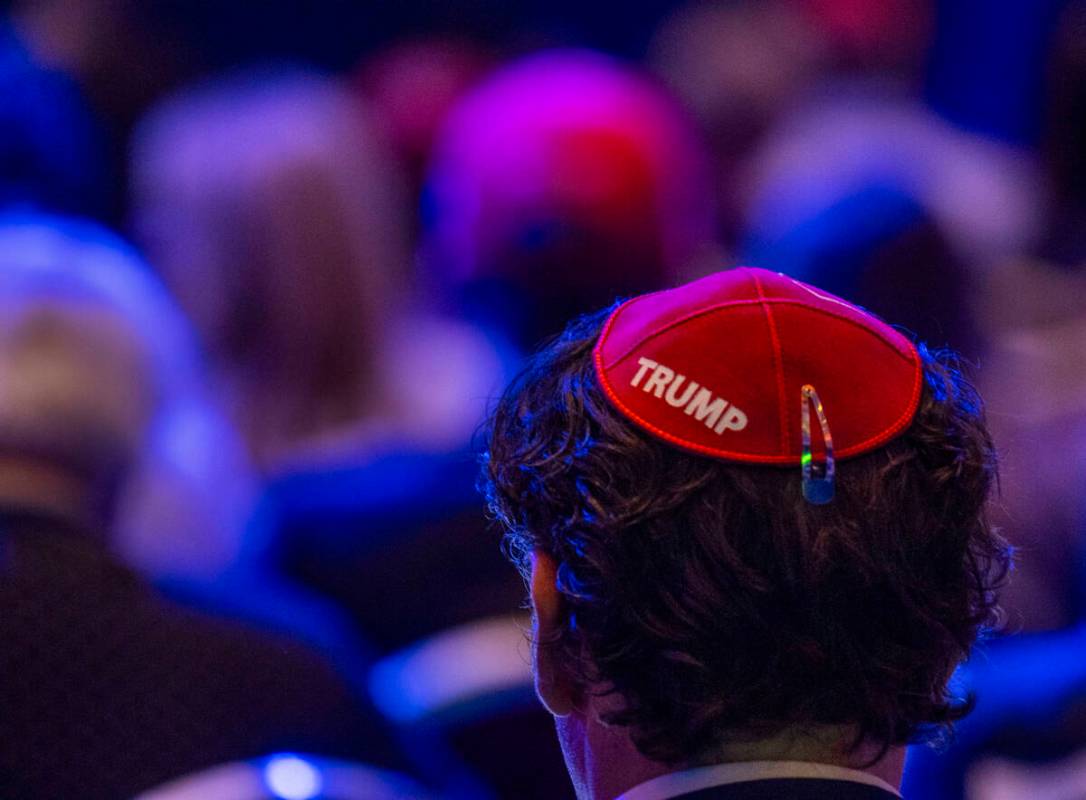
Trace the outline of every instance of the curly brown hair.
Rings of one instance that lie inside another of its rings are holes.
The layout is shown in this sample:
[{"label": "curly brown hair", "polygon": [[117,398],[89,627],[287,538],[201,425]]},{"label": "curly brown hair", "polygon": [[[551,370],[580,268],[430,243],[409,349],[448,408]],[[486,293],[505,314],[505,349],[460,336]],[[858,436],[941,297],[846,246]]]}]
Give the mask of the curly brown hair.
[{"label": "curly brown hair", "polygon": [[979,397],[960,374],[954,356],[920,349],[926,381],[919,410],[909,430],[879,450],[838,464],[836,499],[824,507],[803,502],[798,470],[724,462],[680,451],[635,427],[604,398],[590,358],[608,310],[579,320],[533,358],[503,396],[490,419],[482,482],[492,514],[506,527],[505,551],[526,577],[530,551],[544,551],[556,559],[565,626],[554,645],[581,686],[603,687],[622,701],[602,721],[629,727],[636,746],[649,758],[673,764],[707,758],[724,742],[760,738],[799,726],[847,726],[858,733],[852,747],[871,741],[885,748],[929,737],[966,714],[971,704],[948,691],[948,678],[979,636],[996,623],[995,591],[1010,567],[1010,549],[986,521],[985,503],[996,478],[996,460]]}]

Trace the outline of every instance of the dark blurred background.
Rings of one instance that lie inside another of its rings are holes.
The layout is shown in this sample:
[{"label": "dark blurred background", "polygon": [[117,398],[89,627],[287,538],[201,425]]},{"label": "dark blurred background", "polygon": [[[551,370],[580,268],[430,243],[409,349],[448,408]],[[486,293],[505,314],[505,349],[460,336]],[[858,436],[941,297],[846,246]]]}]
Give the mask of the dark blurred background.
[{"label": "dark blurred background", "polygon": [[6,0],[0,3],[0,791],[6,797],[313,798],[397,797],[572,798],[548,717],[536,706],[528,671],[522,587],[475,490],[479,424],[522,359],[576,313],[742,263],[783,271],[860,303],[933,347],[958,349],[985,398],[1004,466],[994,517],[1019,554],[1005,600],[1006,634],[983,643],[955,678],[978,704],[952,741],[911,751],[904,794],[917,798],[1081,800],[1086,794],[1086,6],[1079,0],[725,0],[594,3],[469,0],[367,4],[332,0]]}]

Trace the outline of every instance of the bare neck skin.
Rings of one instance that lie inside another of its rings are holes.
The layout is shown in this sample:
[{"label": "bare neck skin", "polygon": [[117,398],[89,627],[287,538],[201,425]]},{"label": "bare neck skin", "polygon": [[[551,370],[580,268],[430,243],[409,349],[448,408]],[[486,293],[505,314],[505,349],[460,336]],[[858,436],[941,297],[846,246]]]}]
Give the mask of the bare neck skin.
[{"label": "bare neck skin", "polygon": [[555,718],[560,744],[579,800],[611,800],[649,779],[706,763],[726,763],[760,761],[797,761],[836,765],[868,773],[897,788],[901,785],[905,756],[905,747],[894,747],[873,764],[868,764],[879,751],[873,746],[862,746],[850,754],[847,748],[853,733],[847,728],[821,728],[817,730],[789,731],[770,739],[725,745],[701,763],[682,766],[668,765],[648,759],[636,749],[625,728],[609,726],[600,721],[600,715],[614,699],[577,690],[542,642],[550,641],[561,626],[561,607],[556,585],[556,563],[544,553],[535,553],[532,560],[531,592],[534,612],[532,656],[537,695]]},{"label": "bare neck skin", "polygon": [[[625,729],[607,726],[600,722],[592,707],[556,717],[556,726],[564,756],[579,800],[610,800],[655,777],[705,764],[671,766],[651,761],[636,750]],[[811,762],[845,767],[876,776],[891,786],[900,789],[905,759],[905,747],[894,748],[871,766],[867,762],[878,752],[871,748],[863,748],[851,755],[845,752],[843,744],[848,741],[843,735],[832,743],[819,736],[797,734],[785,735],[766,740],[722,747],[717,756],[705,760],[714,764],[723,763],[785,761]]]}]

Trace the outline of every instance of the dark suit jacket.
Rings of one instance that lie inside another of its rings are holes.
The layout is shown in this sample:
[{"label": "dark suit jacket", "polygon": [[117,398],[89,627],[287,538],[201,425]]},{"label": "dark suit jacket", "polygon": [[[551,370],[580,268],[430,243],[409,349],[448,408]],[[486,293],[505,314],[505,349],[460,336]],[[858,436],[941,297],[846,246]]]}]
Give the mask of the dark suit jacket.
[{"label": "dark suit jacket", "polygon": [[224,762],[251,758],[280,750],[304,751],[364,759],[370,728],[345,684],[324,658],[296,642],[194,612],[159,598],[142,580],[112,560],[94,534],[46,516],[0,510],[0,796],[6,800],[125,799],[172,778]]},{"label": "dark suit jacket", "polygon": [[729,784],[682,795],[674,800],[897,800],[897,796],[877,787],[852,782],[821,779],[772,779]]}]

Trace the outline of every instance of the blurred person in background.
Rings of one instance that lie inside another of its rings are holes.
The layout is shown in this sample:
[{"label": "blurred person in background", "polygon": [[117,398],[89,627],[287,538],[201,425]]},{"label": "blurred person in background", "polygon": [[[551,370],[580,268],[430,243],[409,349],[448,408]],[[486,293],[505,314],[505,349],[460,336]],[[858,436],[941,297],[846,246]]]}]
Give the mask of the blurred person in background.
[{"label": "blurred person in background", "polygon": [[905,788],[913,795],[934,800],[999,800],[1028,797],[1032,800],[1073,800],[1086,795],[1086,528],[1086,316],[1086,279],[1045,262],[1018,258],[993,271],[983,286],[980,320],[989,343],[981,374],[983,387],[990,399],[992,432],[1003,449],[1000,503],[993,505],[992,518],[1020,553],[1013,578],[1004,593],[1009,636],[986,643],[955,676],[960,688],[975,695],[976,711],[957,731],[944,753],[918,749],[909,756]]},{"label": "blurred person in background", "polygon": [[253,70],[189,89],[163,102],[142,124],[133,149],[133,229],[192,321],[212,368],[214,389],[242,432],[253,459],[267,475],[309,463],[334,462],[407,442],[454,446],[468,437],[483,398],[500,380],[497,364],[481,339],[464,326],[413,306],[406,210],[398,170],[358,101],[334,80],[301,70]]},{"label": "blurred person in background", "polygon": [[[1049,477],[1072,472],[1035,467],[1021,472],[1015,465],[1026,453],[1012,428],[1050,406],[1036,375],[1044,360],[1010,361],[1000,330],[1015,326],[1012,320],[1032,316],[1043,319],[1056,296],[1071,314],[1070,286],[1047,293],[1027,280],[1012,289],[1007,264],[1036,247],[1044,228],[1044,190],[1035,162],[1026,152],[958,130],[904,97],[874,96],[869,85],[826,85],[782,118],[748,161],[743,258],[753,264],[771,264],[794,277],[815,281],[927,338],[934,346],[949,345],[982,364],[976,380],[988,398],[992,431],[1007,458],[1001,506],[1014,508],[1016,496],[1053,490],[1063,482]],[[1063,558],[1052,531],[1071,531],[1073,527],[1040,523],[1030,535],[1022,526],[1075,513],[1073,504],[1045,502],[1042,508],[1008,516],[998,509],[993,512],[1013,544],[1043,550],[1025,561],[1005,593],[1005,606],[1031,627],[1042,623],[1058,581],[1048,569]],[[1047,447],[1029,450],[1050,465],[1060,463]],[[1017,380],[1010,373],[1028,367]],[[1039,594],[1025,587],[1036,581]]]},{"label": "blurred person in background", "polygon": [[[506,365],[483,335],[469,325],[429,308],[411,264],[401,173],[361,101],[338,81],[302,69],[245,70],[166,99],[141,126],[133,152],[134,226],[167,283],[192,318],[211,366],[213,391],[237,423],[265,481],[245,539],[236,575],[226,575],[219,609],[240,593],[272,608],[285,596],[303,594],[310,609],[335,606],[349,615],[355,633],[380,656],[412,644],[420,637],[509,608],[498,599],[516,598],[517,589],[484,531],[469,440],[488,398],[499,390]],[[450,777],[426,746],[423,756],[437,781]],[[256,587],[244,579],[247,573],[260,576]]]},{"label": "blurred person in background", "polygon": [[1079,563],[1086,548],[1086,506],[1083,502],[1083,488],[1086,484],[1086,277],[1037,259],[1022,257],[1010,259],[989,272],[981,290],[978,316],[989,347],[980,379],[991,399],[993,432],[1004,447],[1004,483],[995,517],[1012,542],[1027,554],[1005,594],[1013,626],[1030,631],[1053,631],[1075,623],[1082,615]]},{"label": "blurred person in background", "polygon": [[[0,546],[3,552],[0,588],[0,794],[23,798],[125,798],[184,773],[286,748],[376,760],[395,759],[346,683],[322,656],[291,640],[192,612],[161,597],[115,556],[115,532],[157,429],[169,424],[178,382],[186,379],[184,330],[164,293],[125,245],[88,224],[24,216],[0,220]],[[170,525],[172,508],[160,507],[142,521]]]},{"label": "blurred person in background", "polygon": [[[448,115],[462,96],[493,66],[494,56],[480,45],[466,38],[433,35],[400,41],[367,56],[355,70],[352,82],[365,99],[376,124],[403,166],[411,198],[418,198],[421,194],[435,141]],[[414,215],[413,233],[417,234],[418,219]]]},{"label": "blurred person in background", "polygon": [[636,71],[601,54],[584,51],[552,51],[531,55],[502,67],[467,95],[452,113],[436,142],[424,202],[423,264],[451,297],[457,310],[525,351],[559,330],[564,319],[619,296],[667,285],[714,251],[712,204],[705,151],[683,111],[664,90]]},{"label": "blurred person in background", "polygon": [[1010,255],[1026,251],[1036,242],[1043,220],[1042,188],[1035,163],[1025,151],[967,133],[948,124],[905,95],[881,92],[878,85],[850,82],[823,85],[790,110],[752,153],[746,172],[744,215],[745,240],[777,241],[841,199],[873,185],[889,187],[915,198],[941,229],[948,242],[970,270],[982,272]]},{"label": "blurred person in background", "polygon": [[1030,254],[1011,254],[989,272],[983,284],[978,317],[990,346],[981,377],[991,404],[993,433],[1003,446],[1001,501],[992,515],[1023,556],[1005,595],[1009,613],[1008,627],[1023,633],[990,643],[962,669],[957,680],[977,697],[977,709],[942,755],[919,751],[910,756],[906,785],[919,795],[936,799],[998,800],[1009,797],[1061,800],[1086,796],[1086,511],[1083,491],[1086,481],[1086,287],[1082,221],[1083,195],[1083,37],[1086,3],[1067,3],[1051,44],[1040,150],[1048,190],[1044,234]]},{"label": "blurred person in background", "polygon": [[3,267],[14,286],[34,269],[47,279],[62,282],[66,270],[75,281],[89,282],[123,315],[148,354],[141,380],[154,388],[152,418],[143,426],[134,415],[132,447],[124,480],[118,486],[111,531],[111,544],[128,564],[159,580],[176,577],[211,578],[227,568],[237,556],[238,531],[251,512],[255,489],[252,473],[237,435],[208,396],[203,369],[186,320],[145,263],[117,240],[91,226],[24,213],[5,214],[5,242]]},{"label": "blurred person in background", "polygon": [[999,519],[1013,541],[1033,556],[1023,564],[1007,596],[1021,626],[1029,630],[1055,630],[1082,618],[1081,592],[1075,554],[1085,552],[1086,510],[1082,502],[1082,488],[1086,483],[1086,286],[1086,249],[1083,236],[1086,204],[1086,68],[1082,33],[1086,30],[1086,2],[1068,2],[1055,33],[1050,58],[1040,152],[1044,181],[1044,231],[1028,253],[1010,252],[986,276],[979,316],[992,347],[984,378],[991,386],[996,434],[1007,444],[1005,460],[1008,477]]},{"label": "blurred person in background", "polygon": [[948,346],[970,358],[977,358],[982,346],[970,302],[974,277],[949,243],[930,213],[902,188],[876,184],[860,185],[841,197],[827,198],[827,206],[808,209],[806,215],[763,239],[755,231],[746,245],[745,264],[772,264],[791,277],[818,282],[820,286],[887,319],[893,319],[912,334],[937,347]]},{"label": "blurred person in background", "polygon": [[741,249],[744,262],[771,265],[795,277],[813,281],[907,328],[936,346],[950,345],[972,360],[981,357],[985,346],[978,321],[978,291],[995,265],[1012,253],[1022,253],[1035,242],[1041,228],[1040,183],[1033,163],[1024,153],[957,130],[902,96],[882,96],[869,85],[824,86],[784,116],[751,155],[745,167],[744,227]]},{"label": "blurred person in background", "polygon": [[692,115],[710,147],[712,158],[712,187],[717,203],[718,226],[726,249],[733,251],[741,231],[743,186],[740,166],[780,116],[828,69],[829,46],[815,19],[793,0],[741,0],[737,2],[697,2],[684,4],[663,20],[656,31],[649,52],[649,64]]},{"label": "blurred person in background", "polygon": [[724,247],[733,254],[740,244],[748,184],[745,165],[767,135],[811,93],[826,82],[845,79],[870,81],[880,94],[917,94],[924,54],[932,33],[929,3],[924,0],[896,0],[876,4],[839,0],[697,0],[684,4],[664,18],[654,34],[648,56],[649,65],[692,113],[711,148],[719,224]]},{"label": "blurred person in background", "polygon": [[138,0],[13,0],[6,15],[0,16],[0,203],[15,201],[58,212],[79,214],[118,224],[124,219],[127,137],[134,122],[155,97],[177,82],[198,72],[201,65],[181,8],[176,3]]}]

